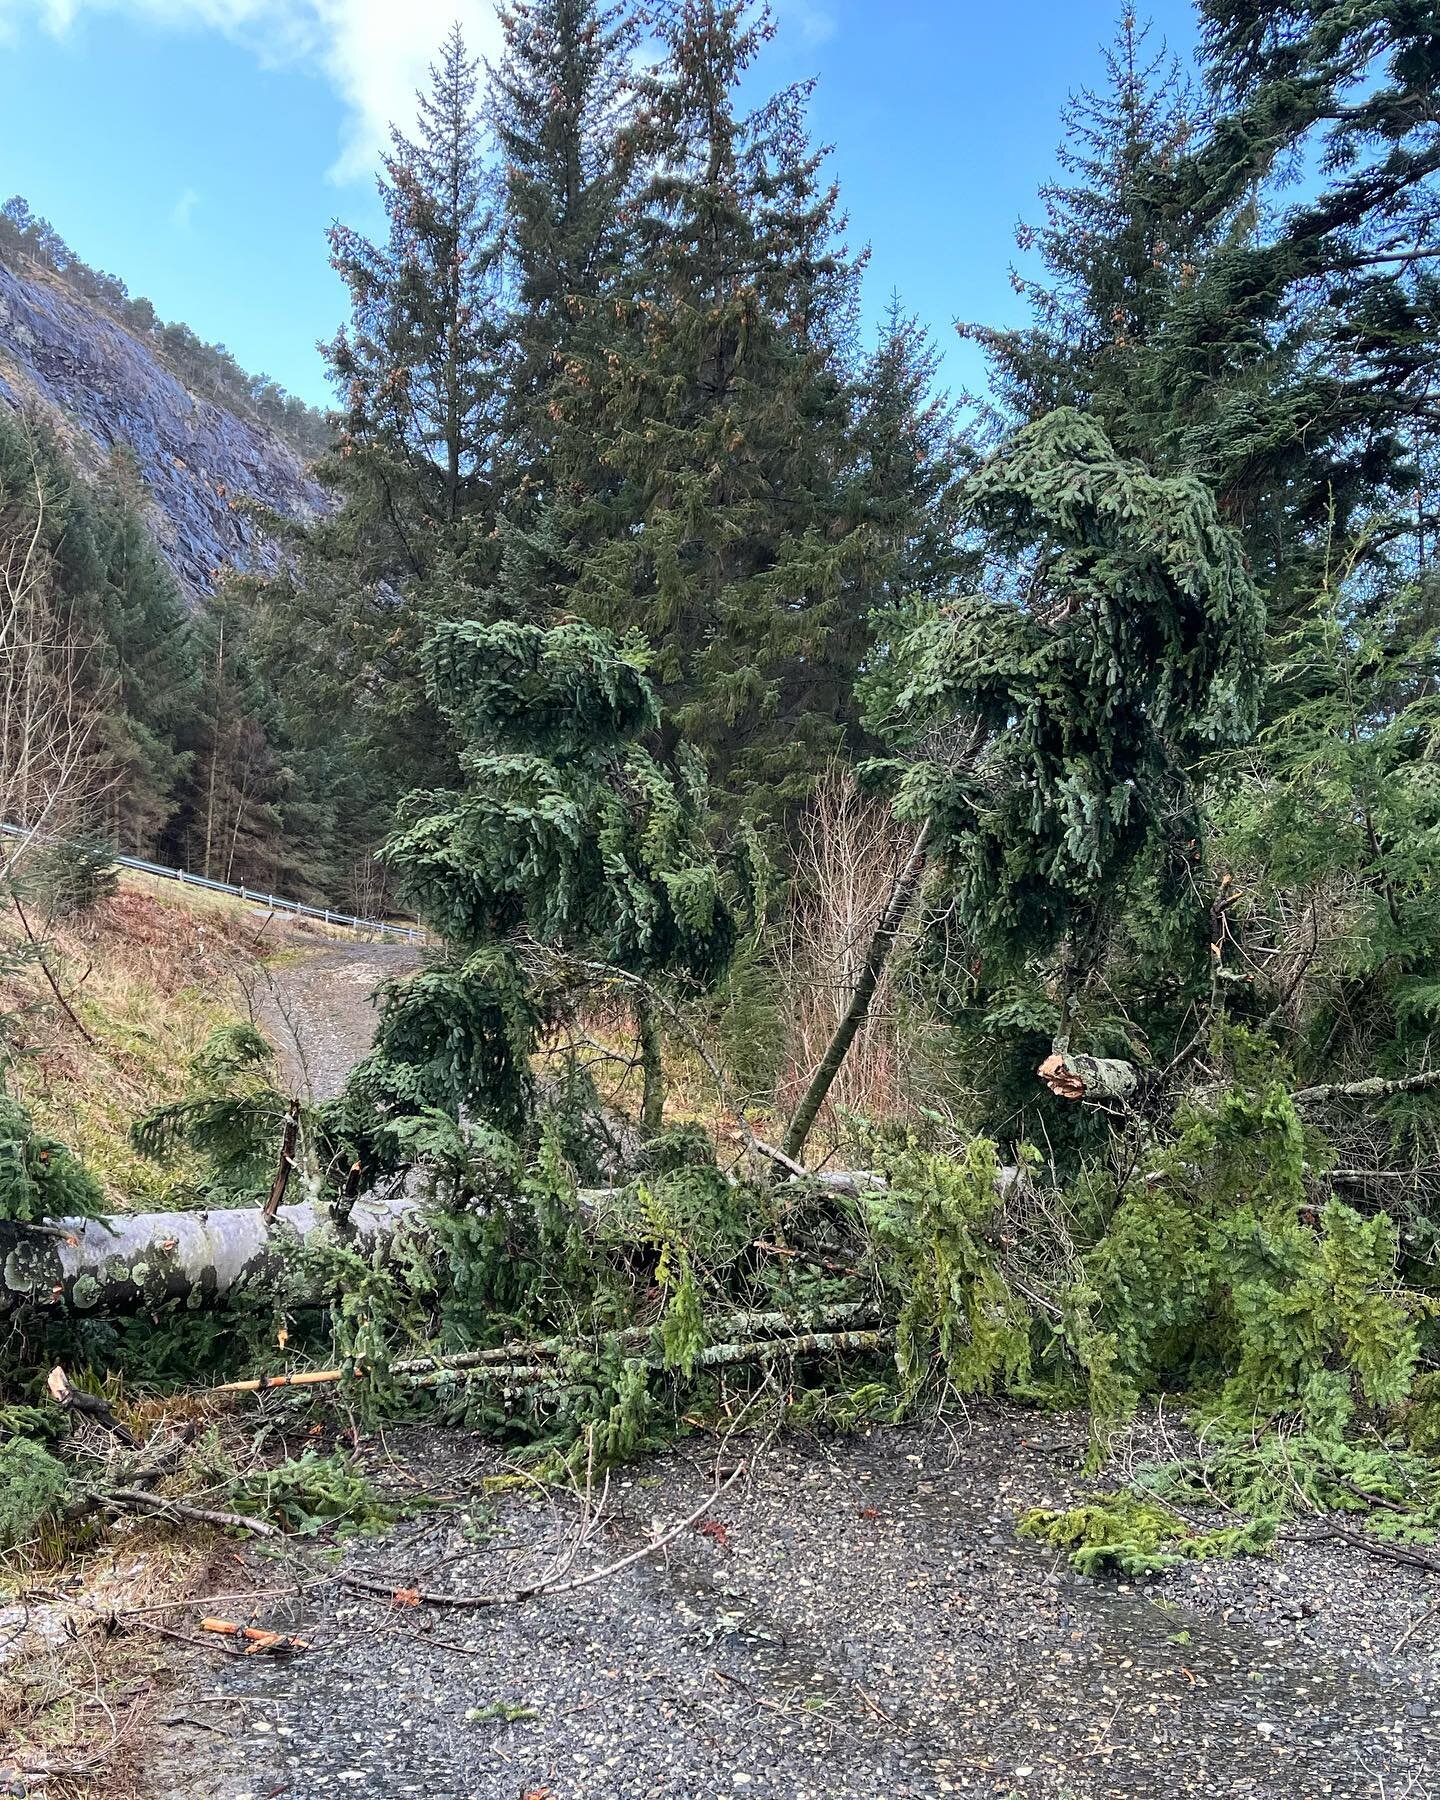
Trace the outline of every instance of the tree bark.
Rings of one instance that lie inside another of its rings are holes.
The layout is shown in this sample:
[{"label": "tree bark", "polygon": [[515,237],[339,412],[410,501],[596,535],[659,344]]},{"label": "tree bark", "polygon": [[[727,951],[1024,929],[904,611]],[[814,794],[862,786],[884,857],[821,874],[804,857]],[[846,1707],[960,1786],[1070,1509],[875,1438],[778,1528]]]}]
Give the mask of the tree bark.
[{"label": "tree bark", "polygon": [[[300,1251],[335,1243],[368,1259],[393,1260],[428,1233],[426,1171],[416,1168],[408,1173],[404,1186],[378,1190],[355,1199],[281,1206],[270,1221],[263,1207],[121,1215],[100,1219],[53,1219],[34,1225],[0,1219],[0,1320],[27,1305],[69,1315],[105,1316],[155,1310],[169,1304],[197,1310],[252,1296],[276,1296],[287,1305],[321,1304],[330,1297],[318,1280],[307,1286]],[[581,1209],[601,1204],[616,1189],[581,1190]]]},{"label": "tree bark", "polygon": [[873,936],[847,1009],[789,1125],[782,1149],[786,1157],[799,1160],[817,1116],[868,1013],[885,966],[925,870],[931,825],[926,821],[898,878]]},{"label": "tree bark", "polygon": [[193,1310],[243,1294],[277,1294],[300,1303],[325,1296],[294,1291],[300,1264],[297,1249],[333,1241],[366,1255],[388,1256],[405,1227],[422,1228],[414,1190],[391,1195],[371,1195],[355,1202],[347,1224],[338,1223],[327,1207],[309,1202],[280,1207],[271,1222],[261,1208],[125,1215],[104,1219],[59,1219],[37,1227],[0,1219],[0,1317],[27,1305],[77,1315],[130,1313],[176,1303]]},{"label": "tree bark", "polygon": [[1067,1101],[1123,1100],[1134,1095],[1140,1084],[1140,1074],[1133,1063],[1116,1058],[1099,1058],[1058,1049],[1039,1066],[1038,1075],[1051,1093]]}]

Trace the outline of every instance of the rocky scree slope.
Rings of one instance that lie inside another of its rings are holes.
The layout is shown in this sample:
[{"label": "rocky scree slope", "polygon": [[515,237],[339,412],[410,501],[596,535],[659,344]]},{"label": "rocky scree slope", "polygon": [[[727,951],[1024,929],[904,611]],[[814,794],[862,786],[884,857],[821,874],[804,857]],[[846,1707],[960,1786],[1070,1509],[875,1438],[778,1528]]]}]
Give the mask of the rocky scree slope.
[{"label": "rocky scree slope", "polygon": [[242,508],[248,500],[290,517],[310,517],[327,506],[326,492],[312,479],[298,455],[265,427],[195,396],[149,347],[100,308],[89,304],[37,265],[15,259],[0,262],[0,403],[39,413],[54,429],[83,472],[93,475],[120,445],[131,449],[150,499],[150,523],[157,542],[186,590],[197,596],[209,593],[225,567],[251,568],[268,560],[266,547]]}]

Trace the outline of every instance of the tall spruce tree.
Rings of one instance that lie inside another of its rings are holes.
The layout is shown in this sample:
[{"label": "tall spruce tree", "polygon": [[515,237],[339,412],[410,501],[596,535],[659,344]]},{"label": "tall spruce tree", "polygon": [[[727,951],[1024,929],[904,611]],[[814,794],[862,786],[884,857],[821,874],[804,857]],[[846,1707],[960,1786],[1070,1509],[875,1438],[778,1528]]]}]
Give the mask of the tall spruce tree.
[{"label": "tall spruce tree", "polygon": [[798,1156],[865,1008],[909,902],[932,873],[923,954],[942,974],[954,1018],[973,1031],[977,1088],[999,1083],[1001,1093],[983,1128],[1015,1123],[1015,1056],[1032,1099],[1038,1053],[1052,1044],[1062,1058],[1094,1019],[1084,1012],[1143,884],[1179,922],[1178,935],[1199,919],[1198,824],[1191,783],[1200,759],[1248,739],[1256,724],[1264,654],[1264,612],[1235,536],[1220,523],[1213,497],[1192,477],[1159,477],[1115,453],[1097,421],[1063,408],[1016,432],[967,484],[966,499],[988,555],[984,586],[911,623],[868,680],[875,727],[900,750],[897,813],[919,828],[915,846],[884,912],[851,1007],[790,1125],[784,1148]]},{"label": "tall spruce tree", "polygon": [[989,367],[992,411],[1001,431],[1039,417],[1058,406],[1082,406],[1097,412],[1118,447],[1149,462],[1160,452],[1140,372],[1146,347],[1163,325],[1172,298],[1193,276],[1206,247],[1190,224],[1170,208],[1166,178],[1194,145],[1200,112],[1176,58],[1149,45],[1151,26],[1126,9],[1114,40],[1104,51],[1105,85],[1072,95],[1064,110],[1058,160],[1065,178],[1040,188],[1043,223],[1021,227],[1017,241],[1022,252],[1038,256],[1042,272],[1033,276],[1012,269],[1012,283],[1031,311],[1029,325],[1005,330],[967,323],[960,332],[983,346]]},{"label": "tall spruce tree", "polygon": [[[734,944],[735,927],[705,835],[705,783],[698,760],[683,753],[667,768],[642,747],[660,723],[658,701],[645,672],[645,649],[575,621],[551,625],[508,622],[443,626],[426,650],[435,695],[467,742],[463,791],[414,796],[409,808],[416,816],[385,848],[403,893],[445,945],[444,957],[388,991],[374,1052],[351,1079],[342,1118],[370,1156],[383,1160],[402,1153],[407,1121],[436,1109],[454,1119],[471,1113],[523,1139],[531,1124],[534,1093],[532,1058],[551,1008],[563,991],[609,972],[703,987],[721,972]],[[647,1112],[658,1125],[657,1066],[647,1073]]]},{"label": "tall spruce tree", "polygon": [[[839,242],[838,196],[805,132],[805,88],[788,89],[749,115],[738,111],[737,88],[773,31],[768,11],[751,3],[679,0],[660,17],[661,60],[642,76],[628,154],[647,177],[634,204],[630,259],[597,309],[608,330],[577,357],[559,404],[600,431],[612,485],[598,496],[574,589],[574,606],[602,624],[642,629],[652,644],[670,732],[703,749],[727,797],[745,792],[759,808],[780,808],[806,794],[816,769],[853,729],[852,681],[866,645],[863,609],[854,598],[872,538],[848,513],[851,396],[844,363],[853,323],[854,264]],[[592,451],[583,429],[573,438],[587,463]]]},{"label": "tall spruce tree", "polygon": [[326,349],[331,371],[343,402],[339,451],[347,491],[361,490],[392,561],[384,573],[426,574],[442,553],[464,559],[482,546],[493,524],[498,452],[496,375],[499,344],[494,275],[494,224],[482,159],[476,63],[468,56],[458,24],[451,31],[419,101],[418,135],[412,141],[395,129],[379,186],[389,237],[379,245],[341,224],[330,231],[332,262],[349,291],[352,318]]},{"label": "tall spruce tree", "polygon": [[114,841],[133,854],[153,854],[173,848],[171,832],[191,771],[201,695],[193,624],[174,577],[158,550],[145,521],[143,492],[133,458],[121,452],[113,456],[96,487],[92,538],[98,578],[98,617],[117,683],[108,729],[120,775],[107,803],[106,827]]},{"label": "tall spruce tree", "polygon": [[640,25],[633,7],[594,0],[529,0],[500,9],[505,53],[489,73],[487,112],[500,155],[504,197],[504,252],[513,295],[506,330],[513,356],[505,371],[505,437],[518,466],[519,498],[537,509],[556,499],[552,448],[561,423],[553,399],[578,331],[595,325],[595,302],[611,285],[623,254],[622,201],[631,179],[622,150]]},{"label": "tall spruce tree", "polygon": [[419,126],[413,140],[396,131],[379,186],[388,235],[378,243],[340,225],[331,232],[332,259],[350,291],[351,319],[326,349],[341,405],[337,448],[319,467],[323,481],[341,499],[337,509],[298,526],[274,521],[288,554],[248,610],[247,648],[279,700],[294,775],[286,811],[306,841],[296,841],[297,863],[359,905],[372,884],[372,853],[390,829],[398,802],[410,788],[460,780],[453,739],[426,691],[420,649],[438,621],[474,616],[494,582],[500,559],[497,525],[506,478],[500,417],[503,346],[496,226],[482,150],[477,68],[455,28],[419,99]]},{"label": "tall spruce tree", "polygon": [[898,295],[893,297],[883,322],[877,346],[864,365],[858,381],[852,479],[856,514],[873,535],[874,559],[866,590],[871,613],[891,613],[915,598],[932,605],[951,591],[972,561],[963,544],[963,474],[972,457],[961,436],[954,404],[937,391],[938,355],[924,325],[904,312]]},{"label": "tall spruce tree", "polygon": [[172,829],[185,797],[199,704],[194,632],[172,573],[155,547],[143,514],[143,497],[131,459],[121,453],[112,458],[93,485],[83,479],[54,438],[32,421],[0,414],[0,615],[4,625],[7,741],[0,748],[1,773],[12,776],[32,754],[14,735],[32,740],[54,734],[57,756],[68,737],[70,750],[84,746],[55,826],[96,830],[135,853],[153,854],[174,848]]},{"label": "tall spruce tree", "polygon": [[[1440,129],[1433,102],[1440,60],[1433,8],[1407,0],[1344,8],[1314,0],[1203,0],[1202,56],[1220,115],[1170,187],[1172,217],[1208,225],[1259,193],[1270,205],[1253,232],[1228,239],[1172,313],[1154,376],[1182,415],[1177,451],[1210,476],[1263,568],[1278,536],[1290,539],[1289,567],[1277,566],[1271,583],[1276,606],[1287,609],[1314,589],[1345,539],[1362,536],[1372,558],[1411,536],[1416,465],[1436,443],[1433,346],[1437,327],[1436,228],[1440,221]],[[1313,170],[1310,195],[1284,208],[1284,186],[1297,170]]]}]

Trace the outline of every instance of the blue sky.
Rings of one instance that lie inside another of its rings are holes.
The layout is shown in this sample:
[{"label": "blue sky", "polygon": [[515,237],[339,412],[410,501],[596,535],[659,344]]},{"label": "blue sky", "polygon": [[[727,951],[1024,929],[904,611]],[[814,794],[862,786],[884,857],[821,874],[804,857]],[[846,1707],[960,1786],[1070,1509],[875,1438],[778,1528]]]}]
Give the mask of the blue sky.
[{"label": "blue sky", "polygon": [[[491,0],[0,0],[0,189],[24,194],[88,262],[122,276],[132,291],[315,403],[329,399],[316,343],[343,318],[343,294],[327,263],[324,230],[335,216],[366,229],[376,224],[372,174],[385,120],[407,112],[411,91],[450,20],[459,15],[477,49],[494,45]],[[1035,216],[1034,192],[1053,171],[1060,109],[1069,91],[1099,78],[1099,46],[1112,36],[1120,0],[777,0],[781,29],[759,77],[770,87],[813,73],[819,80],[813,111],[816,134],[832,144],[855,244],[872,244],[866,313],[879,314],[893,289],[934,329],[954,386],[978,382],[974,353],[954,339],[955,318],[1001,323],[1021,316],[1007,276],[1017,218]],[[1188,56],[1196,34],[1189,0],[1153,0],[1154,33]]]}]

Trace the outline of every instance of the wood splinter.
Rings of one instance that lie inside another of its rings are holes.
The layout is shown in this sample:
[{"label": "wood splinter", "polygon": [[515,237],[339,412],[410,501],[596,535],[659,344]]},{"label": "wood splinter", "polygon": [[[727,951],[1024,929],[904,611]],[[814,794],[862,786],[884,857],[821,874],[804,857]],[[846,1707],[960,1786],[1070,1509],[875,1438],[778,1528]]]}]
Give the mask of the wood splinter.
[{"label": "wood splinter", "polygon": [[199,1627],[202,1631],[239,1638],[246,1642],[245,1654],[252,1655],[263,1651],[279,1654],[287,1654],[311,1648],[308,1640],[215,1617],[207,1617],[200,1620]]},{"label": "wood splinter", "polygon": [[108,1402],[102,1397],[74,1387],[62,1366],[57,1364],[50,1372],[47,1381],[47,1389],[54,1402],[73,1417],[78,1416],[91,1419],[127,1448],[134,1449],[138,1447],[135,1439],[126,1426],[118,1420]]}]

